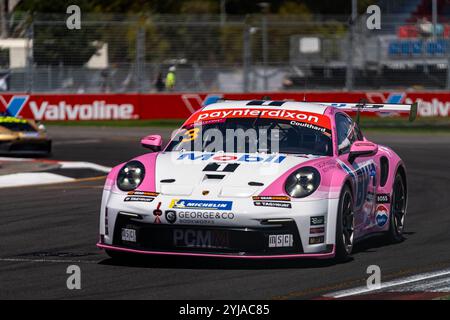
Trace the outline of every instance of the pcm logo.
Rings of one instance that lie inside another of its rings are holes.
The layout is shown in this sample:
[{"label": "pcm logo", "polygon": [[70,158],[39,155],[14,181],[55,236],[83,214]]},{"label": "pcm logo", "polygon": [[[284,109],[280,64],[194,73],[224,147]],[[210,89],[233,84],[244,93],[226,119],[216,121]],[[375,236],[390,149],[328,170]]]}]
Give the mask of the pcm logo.
[{"label": "pcm logo", "polygon": [[179,247],[204,248],[225,248],[229,247],[229,240],[228,233],[224,232],[207,230],[189,230],[175,229],[173,233],[173,242],[174,246]]}]

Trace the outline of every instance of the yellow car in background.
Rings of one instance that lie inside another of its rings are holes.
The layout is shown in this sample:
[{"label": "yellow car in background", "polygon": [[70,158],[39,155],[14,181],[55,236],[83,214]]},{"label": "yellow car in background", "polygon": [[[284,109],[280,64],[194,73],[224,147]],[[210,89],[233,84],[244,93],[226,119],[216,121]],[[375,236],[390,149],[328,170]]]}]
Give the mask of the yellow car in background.
[{"label": "yellow car in background", "polygon": [[51,152],[51,141],[46,132],[44,125],[32,120],[0,115],[0,154],[24,154],[49,155]]}]

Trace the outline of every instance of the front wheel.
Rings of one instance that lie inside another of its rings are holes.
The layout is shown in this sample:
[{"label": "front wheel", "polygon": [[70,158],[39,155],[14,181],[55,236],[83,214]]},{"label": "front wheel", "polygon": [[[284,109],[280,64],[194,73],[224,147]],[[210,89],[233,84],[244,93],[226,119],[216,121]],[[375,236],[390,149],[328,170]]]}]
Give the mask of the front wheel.
[{"label": "front wheel", "polygon": [[336,232],[336,259],[339,261],[343,261],[347,260],[352,251],[353,247],[354,233],[354,223],[353,196],[351,190],[346,184],[341,193],[339,203],[337,219]]},{"label": "front wheel", "polygon": [[394,243],[400,242],[404,240],[403,234],[405,221],[407,200],[407,195],[405,185],[401,175],[397,173],[394,181],[393,188],[391,203],[390,217],[389,228],[387,236],[389,242]]}]

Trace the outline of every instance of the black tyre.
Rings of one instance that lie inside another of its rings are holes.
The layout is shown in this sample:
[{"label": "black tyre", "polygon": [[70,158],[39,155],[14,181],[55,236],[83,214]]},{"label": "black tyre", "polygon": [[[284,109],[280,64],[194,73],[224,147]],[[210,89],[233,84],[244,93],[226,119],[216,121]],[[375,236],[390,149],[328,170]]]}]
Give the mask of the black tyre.
[{"label": "black tyre", "polygon": [[389,229],[387,235],[387,240],[391,243],[397,243],[403,241],[404,239],[403,235],[405,222],[407,202],[407,191],[403,179],[401,175],[397,173],[394,181],[391,201],[391,205],[389,221]]},{"label": "black tyre", "polygon": [[353,197],[352,193],[348,185],[345,185],[341,193],[339,203],[337,219],[336,230],[336,259],[339,261],[343,261],[347,260],[352,251],[353,247],[354,229],[354,216],[353,205],[354,207]]},{"label": "black tyre", "polygon": [[49,141],[47,146],[46,155],[47,156],[51,156],[52,152],[52,141]]}]

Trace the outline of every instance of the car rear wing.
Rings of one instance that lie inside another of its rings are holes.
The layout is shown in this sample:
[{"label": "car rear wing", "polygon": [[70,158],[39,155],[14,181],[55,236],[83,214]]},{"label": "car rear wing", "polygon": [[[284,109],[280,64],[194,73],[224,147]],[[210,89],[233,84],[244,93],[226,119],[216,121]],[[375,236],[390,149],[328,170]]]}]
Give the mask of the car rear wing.
[{"label": "car rear wing", "polygon": [[417,102],[410,104],[400,104],[378,103],[343,103],[321,102],[317,102],[317,104],[325,105],[337,108],[345,112],[357,112],[359,121],[359,112],[367,112],[390,113],[407,113],[409,116],[409,121],[413,122],[416,118],[418,105]]}]

